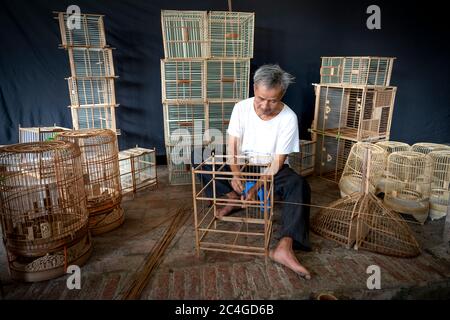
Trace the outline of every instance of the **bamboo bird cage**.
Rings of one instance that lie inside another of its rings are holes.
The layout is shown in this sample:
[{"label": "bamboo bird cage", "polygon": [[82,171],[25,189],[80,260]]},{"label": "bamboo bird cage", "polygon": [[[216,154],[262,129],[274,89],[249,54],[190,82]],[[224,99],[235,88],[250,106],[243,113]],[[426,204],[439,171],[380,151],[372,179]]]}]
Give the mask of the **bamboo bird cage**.
[{"label": "bamboo bird cage", "polygon": [[21,127],[19,124],[19,143],[41,142],[48,141],[53,141],[58,133],[65,131],[69,131],[71,129],[57,126],[45,127]]},{"label": "bamboo bird cage", "polygon": [[344,197],[352,194],[356,192],[360,193],[364,191],[360,189],[363,185],[362,181],[364,172],[363,171],[367,163],[364,163],[366,150],[370,150],[371,155],[370,160],[370,170],[368,173],[368,184],[369,192],[374,193],[383,173],[385,165],[385,152],[382,148],[377,146],[377,145],[366,142],[358,142],[352,146],[351,150],[339,182],[341,197]]},{"label": "bamboo bird cage", "polygon": [[385,165],[383,171],[382,177],[379,179],[375,193],[377,194],[380,193],[384,192],[386,177],[387,159],[390,154],[394,152],[403,151],[409,151],[410,149],[410,145],[406,143],[394,141],[380,141],[376,143],[377,146],[383,148],[385,151]]},{"label": "bamboo bird cage", "polygon": [[103,15],[85,14],[79,14],[80,24],[75,28],[68,28],[68,19],[70,23],[70,19],[71,15],[63,12],[57,12],[57,18],[59,22],[62,42],[62,47],[66,48],[73,47],[86,47],[103,48],[107,46],[105,36],[103,17]]},{"label": "bamboo bird cage", "polygon": [[234,100],[239,100],[248,99],[249,94],[250,59],[236,59],[230,60],[210,59],[206,61],[207,77],[207,90],[206,94],[209,101],[214,100],[219,100],[221,101],[229,99]]},{"label": "bamboo bird cage", "polygon": [[57,136],[58,140],[69,141],[78,145],[81,150],[85,189],[87,197],[87,203],[89,214],[89,227],[93,235],[101,234],[112,230],[118,227],[123,223],[124,219],[123,209],[121,207],[121,191],[117,141],[115,133],[110,130],[94,129],[65,132]]},{"label": "bamboo bird cage", "polygon": [[119,157],[120,177],[122,190],[122,194],[126,194],[131,193],[135,194],[136,192],[145,188],[153,188],[157,186],[156,155],[155,149],[149,149],[137,147],[125,150],[119,152]]},{"label": "bamboo bird cage", "polygon": [[417,143],[412,145],[410,150],[415,152],[419,152],[424,154],[428,154],[433,151],[446,150],[450,150],[450,146],[441,144],[434,143],[420,142],[422,143]]},{"label": "bamboo bird cage", "polygon": [[219,130],[215,133],[220,133],[225,136],[231,117],[232,112],[235,105],[238,101],[234,101],[228,102],[223,101],[217,102],[209,102],[207,111],[208,117],[208,130]]},{"label": "bamboo bird cage", "polygon": [[431,180],[430,203],[430,210],[429,214],[431,219],[434,220],[444,218],[448,214],[450,206],[450,149],[448,150],[433,151],[428,154],[432,160]]},{"label": "bamboo bird cage", "polygon": [[102,77],[94,78],[81,78],[69,77],[68,81],[70,97],[71,102],[71,106],[81,107],[116,106],[114,80],[115,79]]},{"label": "bamboo bird cage", "polygon": [[115,76],[112,52],[112,49],[84,48],[69,48],[68,51],[72,77],[99,77],[114,78]]},{"label": "bamboo bird cage", "polygon": [[84,190],[80,148],[70,142],[58,141],[28,143],[5,146],[0,149],[0,203],[2,208],[0,212],[4,243],[6,249],[9,269],[12,279],[32,282],[47,280],[65,274],[67,265],[83,265],[91,253],[91,244],[88,228],[88,213],[86,205],[86,196]]},{"label": "bamboo bird cage", "polygon": [[70,108],[72,116],[72,120],[73,124],[75,130],[96,129],[107,129],[111,130],[117,134],[120,134],[120,129],[116,129],[115,106],[106,106],[84,107],[77,107],[71,106]]},{"label": "bamboo bird cage", "polygon": [[314,172],[315,156],[315,148],[316,142],[307,140],[300,140],[300,150],[301,151],[289,154],[288,158],[289,166],[298,174],[302,176],[306,176]]},{"label": "bamboo bird cage", "polygon": [[169,144],[173,141],[177,141],[181,137],[188,139],[193,143],[196,141],[202,143],[205,130],[207,125],[206,120],[207,115],[206,112],[206,105],[201,102],[191,102],[187,103],[168,103],[163,106],[164,117],[165,139]]},{"label": "bamboo bird cage", "polygon": [[164,50],[165,57],[169,59],[182,58],[205,58],[209,57],[208,24],[207,15],[207,11],[189,11],[161,10],[161,19]]},{"label": "bamboo bird cage", "polygon": [[[212,156],[195,168],[192,173],[195,230],[197,255],[201,250],[243,254],[268,256],[270,240],[272,232],[273,202],[273,175],[266,172],[270,163],[268,158],[245,156],[240,157],[224,156]],[[261,185],[257,192],[257,196],[255,200],[230,199],[217,193],[217,184],[219,180],[230,182],[233,177],[233,173],[227,170],[227,166],[233,163],[240,166],[240,178],[245,188],[246,192],[259,181]],[[240,210],[230,215],[218,217],[218,210],[224,206],[233,206]],[[204,179],[205,175],[213,178],[208,182]],[[200,187],[196,183],[196,179],[200,181]]]},{"label": "bamboo bird cage", "polygon": [[246,12],[227,12],[213,11],[209,13],[209,27],[210,55],[214,58],[253,58],[254,34],[254,21],[255,17],[254,13]]},{"label": "bamboo bird cage", "polygon": [[378,140],[389,139],[393,111],[396,91],[396,87],[355,87],[332,85],[316,85],[316,96],[315,119],[313,126],[313,131],[324,134],[333,135],[350,140],[357,141]]},{"label": "bamboo bird cage", "polygon": [[[192,166],[192,153],[194,149],[194,145],[189,143],[184,142],[182,143],[166,144],[166,150],[167,164],[169,175],[169,183],[172,185],[183,185],[190,184],[192,180],[191,174]],[[199,148],[202,148],[201,144]]]},{"label": "bamboo bird cage", "polygon": [[392,211],[387,207],[374,195],[369,190],[371,156],[370,148],[366,148],[363,163],[364,165],[361,192],[357,192],[331,203],[327,208],[323,209],[311,218],[311,229],[318,234],[326,238],[334,241],[346,246],[348,249],[353,248],[357,250],[362,249],[386,255],[401,257],[414,257],[421,253],[419,246],[406,222],[396,213]]},{"label": "bamboo bird cage", "polygon": [[321,84],[335,84],[352,85],[375,86],[389,86],[390,82],[393,64],[395,58],[389,57],[322,57],[322,63],[320,71],[321,80]]},{"label": "bamboo bird cage", "polygon": [[385,205],[395,211],[402,213],[412,215],[418,221],[423,224],[426,220],[429,212],[430,184],[432,164],[431,158],[424,154],[412,151],[393,152],[388,158],[387,163],[387,169],[384,201]]}]

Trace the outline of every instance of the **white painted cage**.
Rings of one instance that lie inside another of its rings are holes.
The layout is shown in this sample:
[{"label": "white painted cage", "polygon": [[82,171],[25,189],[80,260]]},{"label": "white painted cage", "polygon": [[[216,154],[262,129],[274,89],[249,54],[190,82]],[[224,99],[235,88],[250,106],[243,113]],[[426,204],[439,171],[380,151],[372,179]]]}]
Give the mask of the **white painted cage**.
[{"label": "white painted cage", "polygon": [[389,86],[391,78],[393,63],[395,58],[389,57],[322,57],[322,63],[320,71],[321,79],[321,84],[334,84],[384,86]]},{"label": "white painted cage", "polygon": [[430,152],[442,150],[450,150],[450,146],[442,144],[423,142],[418,142],[420,143],[416,143],[411,146],[411,151],[418,152],[425,154],[429,154]]},{"label": "white painted cage", "polygon": [[156,154],[155,149],[149,149],[137,147],[125,150],[119,152],[119,165],[121,181],[122,194],[135,193],[140,190],[146,188],[151,188],[157,186]]},{"label": "white painted cage", "polygon": [[71,129],[63,127],[56,126],[46,127],[21,127],[19,124],[19,143],[41,142],[54,140],[58,133],[66,131],[70,131]]}]

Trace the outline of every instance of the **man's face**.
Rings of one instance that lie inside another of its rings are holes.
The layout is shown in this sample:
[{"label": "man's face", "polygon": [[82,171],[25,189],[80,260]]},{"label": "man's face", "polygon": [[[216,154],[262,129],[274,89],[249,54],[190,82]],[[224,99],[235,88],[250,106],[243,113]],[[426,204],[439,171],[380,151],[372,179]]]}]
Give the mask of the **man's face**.
[{"label": "man's face", "polygon": [[254,95],[255,97],[254,102],[255,108],[258,114],[263,114],[269,116],[277,113],[282,105],[281,100],[284,94],[281,87],[269,88],[263,85],[254,85]]}]

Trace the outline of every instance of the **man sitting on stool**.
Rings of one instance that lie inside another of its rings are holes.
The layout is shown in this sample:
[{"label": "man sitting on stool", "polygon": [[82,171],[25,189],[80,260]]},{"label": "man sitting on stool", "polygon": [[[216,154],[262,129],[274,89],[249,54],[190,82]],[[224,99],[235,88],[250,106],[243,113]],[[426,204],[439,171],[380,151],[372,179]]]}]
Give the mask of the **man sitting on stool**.
[{"label": "man sitting on stool", "polygon": [[[228,129],[228,154],[234,156],[242,154],[270,155],[273,160],[270,166],[270,173],[274,175],[274,192],[285,202],[282,213],[282,223],[281,238],[275,249],[270,251],[270,258],[275,261],[289,268],[306,279],[310,279],[310,273],[296,258],[293,249],[311,250],[309,239],[309,220],[310,188],[306,180],[293,171],[287,163],[287,156],[293,152],[299,152],[299,139],[298,122],[296,114],[286,105],[281,100],[294,78],[277,65],[264,65],[257,70],[254,76],[254,97],[241,101],[234,106]],[[230,184],[225,180],[217,180],[216,185],[218,193],[232,199],[240,199],[244,191],[244,187],[240,179],[239,165],[230,165],[231,170],[234,174]],[[218,219],[229,214],[237,207],[225,206],[217,212]],[[245,200],[255,200],[259,186],[258,184],[245,194]],[[209,180],[212,176],[204,176],[201,180]]]}]

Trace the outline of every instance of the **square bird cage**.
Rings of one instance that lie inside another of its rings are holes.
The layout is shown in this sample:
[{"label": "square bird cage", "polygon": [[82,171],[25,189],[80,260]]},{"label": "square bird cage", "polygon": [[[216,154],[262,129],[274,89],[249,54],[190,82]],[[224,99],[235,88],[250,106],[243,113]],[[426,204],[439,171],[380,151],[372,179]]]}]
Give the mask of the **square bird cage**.
[{"label": "square bird cage", "polygon": [[73,126],[75,130],[88,129],[109,129],[113,131],[118,134],[120,134],[120,130],[116,129],[115,106],[85,107],[78,107],[70,106],[71,111]]},{"label": "square bird cage", "polygon": [[393,64],[395,58],[389,57],[322,57],[322,63],[320,71],[321,79],[321,84],[333,84],[373,86],[389,86],[390,82]]},{"label": "square bird cage", "polygon": [[[273,205],[274,194],[273,185],[273,176],[266,172],[271,161],[253,161],[254,159],[248,157],[212,156],[196,167],[192,173],[192,181],[197,179],[201,182],[199,187],[193,182],[194,217],[197,255],[202,250],[244,254],[251,255],[263,255],[268,256],[272,229]],[[234,174],[226,168],[232,163],[240,166],[240,178],[246,191],[253,187],[258,188],[255,200],[230,199],[223,195],[219,194],[219,184],[229,184]],[[238,211],[226,216],[218,217],[218,211],[225,206],[234,206]]]},{"label": "square bird cage", "polygon": [[290,167],[298,174],[302,176],[306,176],[314,172],[315,155],[315,151],[316,141],[302,140],[300,142],[300,152],[297,152],[289,154],[288,159]]},{"label": "square bird cage", "polygon": [[204,60],[161,60],[162,97],[163,102],[181,100],[205,100],[205,64]]},{"label": "square bird cage", "polygon": [[206,129],[206,114],[205,110],[206,106],[203,102],[196,103],[192,102],[190,103],[168,103],[164,105],[165,137],[166,142],[176,142],[182,137],[185,139],[190,139],[190,144],[197,142],[202,143],[204,133]]},{"label": "square bird cage", "polygon": [[72,129],[57,126],[47,127],[23,127],[19,126],[19,143],[41,142],[46,141],[50,141],[54,140],[56,135],[61,132],[68,131]]},{"label": "square bird cage", "polygon": [[208,102],[208,128],[211,135],[220,133],[218,132],[212,132],[212,130],[218,130],[222,135],[225,139],[228,127],[233,109],[235,105],[238,101],[232,102],[220,102]]},{"label": "square bird cage", "polygon": [[225,60],[211,59],[207,61],[207,96],[208,100],[215,99],[223,100],[230,99],[237,99],[242,100],[248,98],[249,90],[250,59],[241,59]]},{"label": "square bird cage", "polygon": [[80,48],[69,48],[68,50],[71,73],[72,77],[115,77],[112,49],[84,48],[78,47]]},{"label": "square bird cage", "polygon": [[391,123],[396,91],[396,87],[378,87],[374,88],[366,87],[348,87],[324,85],[318,85],[316,89],[316,109],[314,129],[322,133],[329,134],[333,134],[339,137],[355,141],[389,139]]},{"label": "square bird cage", "polygon": [[[79,25],[75,25],[76,21],[76,17],[63,12],[58,12],[57,17],[60,27],[62,42],[62,47],[66,48],[71,47],[90,47],[103,48],[107,46],[106,44],[103,15],[84,14],[79,14]],[[72,25],[73,23],[74,27],[67,27]]]},{"label": "square bird cage", "polygon": [[222,57],[231,58],[253,58],[254,32],[254,13],[244,12],[225,12],[213,11],[209,13],[209,25],[210,51],[211,57],[216,58]]},{"label": "square bird cage", "polygon": [[169,176],[169,183],[172,185],[186,185],[192,183],[192,176],[191,172],[192,168],[192,152],[195,146],[188,144],[166,144],[166,150],[167,164]]},{"label": "square bird cage", "polygon": [[127,149],[119,152],[119,164],[122,190],[122,194],[135,193],[140,190],[146,188],[154,188],[157,184],[156,160],[155,149],[148,149],[137,147],[135,148]]},{"label": "square bird cage", "polygon": [[315,166],[317,175],[327,180],[338,183],[340,179],[352,147],[355,143],[355,141],[318,134],[316,145]]},{"label": "square bird cage", "polygon": [[208,27],[207,12],[205,11],[187,11],[161,10],[161,19],[164,50],[165,58],[173,59],[174,58],[205,58],[209,57]]},{"label": "square bird cage", "polygon": [[114,79],[110,78],[79,78],[69,77],[68,81],[71,105],[80,107],[95,106],[116,106]]}]

